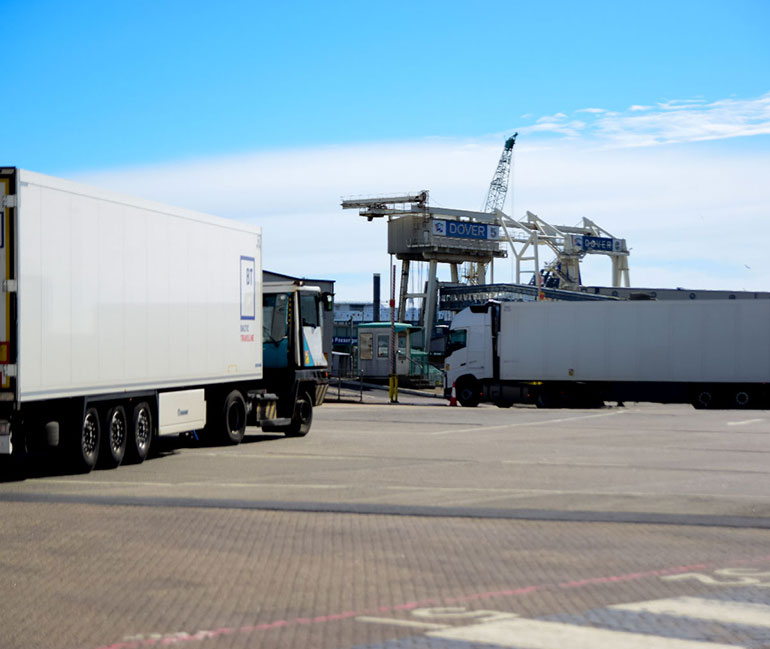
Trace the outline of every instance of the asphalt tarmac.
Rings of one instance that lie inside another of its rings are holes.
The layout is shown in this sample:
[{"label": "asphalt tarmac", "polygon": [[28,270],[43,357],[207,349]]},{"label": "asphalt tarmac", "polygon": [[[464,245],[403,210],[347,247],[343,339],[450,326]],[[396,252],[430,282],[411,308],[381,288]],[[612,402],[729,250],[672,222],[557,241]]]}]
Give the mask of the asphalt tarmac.
[{"label": "asphalt tarmac", "polygon": [[310,647],[328,649],[416,647],[463,649],[470,647],[712,649],[717,646],[770,648],[770,414],[762,411],[696,411],[688,407],[637,404],[593,410],[451,408],[441,399],[400,392],[398,404],[387,404],[387,392],[338,393],[332,388],[328,403],[316,410],[311,434],[298,440],[251,431],[239,447],[207,447],[186,439],[164,440],[146,463],[72,476],[40,463],[3,476],[0,486],[0,648],[123,649],[155,646],[224,647]]}]

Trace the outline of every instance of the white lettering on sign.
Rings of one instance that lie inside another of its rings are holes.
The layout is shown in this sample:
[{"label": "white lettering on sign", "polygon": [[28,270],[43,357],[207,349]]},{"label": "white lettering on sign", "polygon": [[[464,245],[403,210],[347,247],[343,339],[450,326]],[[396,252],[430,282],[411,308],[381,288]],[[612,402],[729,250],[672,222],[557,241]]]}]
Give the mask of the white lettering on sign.
[{"label": "white lettering on sign", "polygon": [[499,227],[497,226],[467,221],[455,221],[433,220],[433,235],[480,240],[495,240],[499,238]]}]

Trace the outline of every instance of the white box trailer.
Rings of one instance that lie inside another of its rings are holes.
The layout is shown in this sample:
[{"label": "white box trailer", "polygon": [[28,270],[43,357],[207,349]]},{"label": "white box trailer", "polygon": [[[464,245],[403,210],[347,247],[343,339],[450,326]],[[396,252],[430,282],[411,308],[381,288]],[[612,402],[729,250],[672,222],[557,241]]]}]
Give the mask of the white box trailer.
[{"label": "white box trailer", "polygon": [[[275,419],[275,386],[265,384],[263,361],[261,230],[256,226],[108,192],[12,167],[0,169],[0,277],[3,291],[0,308],[0,454],[12,453],[14,445],[33,446],[38,432],[47,430],[48,440],[69,448],[79,468],[90,469],[100,454],[104,464],[117,466],[126,451],[135,461],[146,458],[151,436],[219,428],[224,440],[235,444],[241,440],[248,416],[260,424],[271,411],[276,428],[288,422]],[[321,373],[307,380],[322,382]]]},{"label": "white box trailer", "polygon": [[629,401],[689,402],[698,407],[766,407],[770,385],[770,300],[704,301],[656,301],[496,303],[461,311],[452,322],[446,364],[448,392],[453,384],[460,402],[471,406],[484,399],[506,406],[516,402],[534,402],[541,406],[576,405],[596,405],[606,400]]}]

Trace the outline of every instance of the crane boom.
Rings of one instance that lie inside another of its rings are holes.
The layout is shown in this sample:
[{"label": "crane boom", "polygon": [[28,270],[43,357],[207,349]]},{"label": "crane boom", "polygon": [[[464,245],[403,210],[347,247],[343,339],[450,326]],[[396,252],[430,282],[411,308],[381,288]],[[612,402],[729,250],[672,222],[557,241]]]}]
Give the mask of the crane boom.
[{"label": "crane boom", "polygon": [[518,132],[507,139],[493,178],[490,184],[483,212],[493,212],[497,209],[502,210],[504,205],[508,189],[512,152]]}]

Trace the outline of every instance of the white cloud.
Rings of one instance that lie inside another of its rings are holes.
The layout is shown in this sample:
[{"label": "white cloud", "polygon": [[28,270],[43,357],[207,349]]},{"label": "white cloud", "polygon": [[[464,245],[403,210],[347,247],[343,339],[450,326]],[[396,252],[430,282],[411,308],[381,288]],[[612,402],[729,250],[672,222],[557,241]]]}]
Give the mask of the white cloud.
[{"label": "white cloud", "polygon": [[583,109],[575,112],[586,115],[589,121],[572,119],[564,113],[542,118],[533,126],[521,128],[522,134],[550,132],[556,134],[594,138],[605,145],[622,147],[691,142],[770,134],[770,93],[757,98],[743,99],[732,98],[709,102],[702,99],[664,101],[654,106],[633,105],[625,112],[604,111],[600,109]]},{"label": "white cloud", "polygon": [[[632,285],[641,286],[770,290],[770,259],[765,249],[770,237],[770,155],[733,148],[717,150],[704,140],[770,133],[770,94],[756,100],[725,100],[717,102],[670,102],[642,111],[633,107],[625,113],[585,113],[596,118],[588,124],[560,113],[519,131],[508,202],[505,211],[519,218],[529,209],[552,223],[570,225],[587,216],[629,243]],[[369,300],[372,272],[381,273],[385,298],[390,280],[386,222],[368,222],[354,211],[340,209],[342,196],[390,194],[430,189],[432,205],[480,210],[505,139],[504,134],[472,140],[430,139],[402,142],[266,152],[87,174],[78,178],[99,186],[263,225],[265,267],[294,275],[338,279],[338,299]],[[584,283],[609,284],[611,266],[605,257],[584,263]],[[510,261],[497,264],[496,281],[512,281]],[[544,140],[536,133],[549,130],[568,137]]]}]

